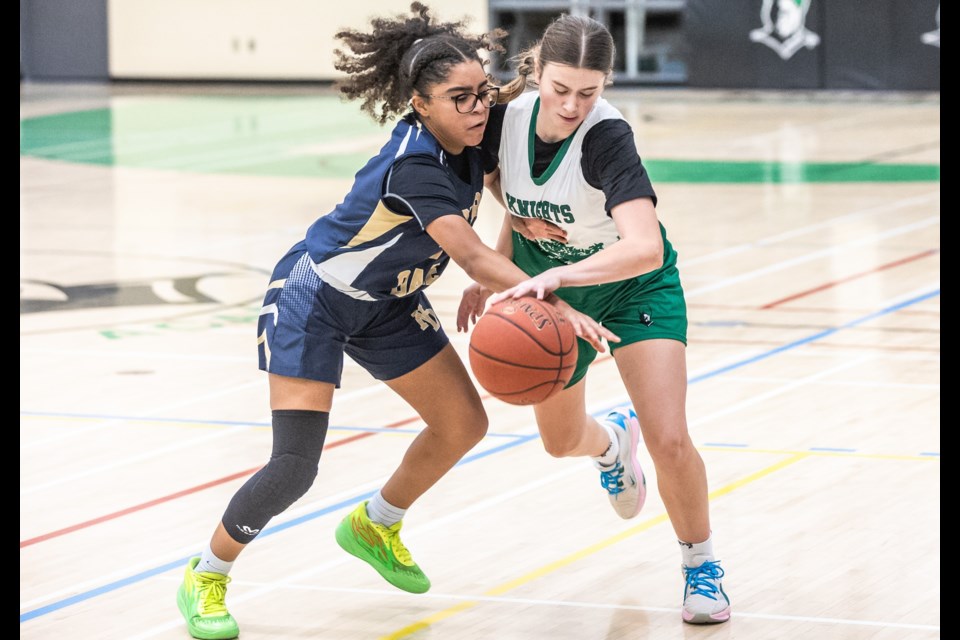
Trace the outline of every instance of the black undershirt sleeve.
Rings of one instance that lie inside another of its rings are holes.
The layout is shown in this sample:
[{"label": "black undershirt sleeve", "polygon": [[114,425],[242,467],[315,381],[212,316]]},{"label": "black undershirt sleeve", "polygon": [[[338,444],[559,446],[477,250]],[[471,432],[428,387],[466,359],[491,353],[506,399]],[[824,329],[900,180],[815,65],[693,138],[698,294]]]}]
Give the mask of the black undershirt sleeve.
[{"label": "black undershirt sleeve", "polygon": [[618,119],[608,119],[600,122],[590,129],[584,138],[581,161],[581,167],[586,181],[592,186],[603,191],[606,197],[605,207],[608,214],[615,206],[634,199],[648,197],[657,205],[657,197],[636,149],[632,130],[626,121]]}]

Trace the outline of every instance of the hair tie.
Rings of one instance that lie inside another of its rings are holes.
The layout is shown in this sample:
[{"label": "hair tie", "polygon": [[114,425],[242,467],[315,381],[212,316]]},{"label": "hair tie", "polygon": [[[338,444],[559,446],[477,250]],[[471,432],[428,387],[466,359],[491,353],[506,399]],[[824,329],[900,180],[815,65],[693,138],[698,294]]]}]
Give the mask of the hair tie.
[{"label": "hair tie", "polygon": [[[411,59],[409,66],[407,75],[411,78],[413,77],[414,64],[421,51],[417,51]],[[423,41],[423,37],[419,39],[415,40],[411,46],[412,47]]]}]

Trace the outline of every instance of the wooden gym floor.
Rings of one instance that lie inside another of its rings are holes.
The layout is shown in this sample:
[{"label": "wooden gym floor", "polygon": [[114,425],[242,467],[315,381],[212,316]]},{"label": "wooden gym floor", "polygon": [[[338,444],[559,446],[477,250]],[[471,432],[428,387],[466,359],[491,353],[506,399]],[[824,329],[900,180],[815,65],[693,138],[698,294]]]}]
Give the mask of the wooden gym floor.
[{"label": "wooden gym floor", "polygon": [[[660,197],[659,213],[677,250],[689,305],[689,428],[708,466],[714,535],[734,613],[728,624],[699,629],[680,623],[680,557],[645,453],[651,496],[638,518],[622,522],[612,511],[587,460],[551,459],[540,447],[531,410],[484,399],[491,418],[490,435],[408,513],[404,539],[434,583],[428,595],[398,592],[335,544],[332,530],[349,508],[381,486],[422,424],[411,410],[351,362],[334,404],[329,439],[315,486],[240,556],[227,599],[246,640],[273,638],[594,639],[631,638],[936,638],[940,636],[940,95],[708,92],[611,89],[606,95],[629,118]],[[268,274],[281,254],[345,194],[353,174],[387,134],[323,88],[20,85],[20,636],[24,638],[188,638],[174,599],[186,559],[201,549],[234,491],[266,460],[271,440],[265,376],[256,368],[255,323]],[[628,401],[612,360],[600,357],[589,373],[588,404],[599,415]],[[428,294],[462,356],[468,340],[452,324],[465,276],[453,265]],[[491,241],[501,214],[487,197],[477,227]]]}]

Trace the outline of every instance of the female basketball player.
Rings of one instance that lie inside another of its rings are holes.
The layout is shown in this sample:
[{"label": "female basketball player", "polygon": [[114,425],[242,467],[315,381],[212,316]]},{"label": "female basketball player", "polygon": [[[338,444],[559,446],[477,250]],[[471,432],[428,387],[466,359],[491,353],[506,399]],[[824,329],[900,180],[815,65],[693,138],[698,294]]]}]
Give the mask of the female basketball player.
[{"label": "female basketball player", "polygon": [[[578,310],[598,320],[622,339],[610,348],[637,414],[612,413],[600,424],[585,412],[585,374],[597,351],[580,340],[577,369],[565,391],[534,407],[545,450],[555,456],[592,456],[614,509],[623,518],[637,515],[645,499],[645,482],[635,456],[640,432],[655,464],[660,492],[681,546],[685,584],[682,619],[695,624],[722,622],[729,618],[731,605],[720,584],[723,572],[712,551],[705,467],[688,434],[685,415],[686,377],[685,349],[687,323],[685,301],[676,265],[677,256],[656,216],[656,196],[637,153],[631,128],[618,111],[601,97],[612,70],[615,44],[604,25],[585,17],[562,16],[549,26],[540,42],[520,57],[518,78],[501,89],[501,101],[510,103],[493,109],[483,141],[488,185],[508,211],[497,247],[532,278],[490,299],[492,303],[511,296],[556,294]],[[466,289],[458,316],[458,329],[464,330],[483,310],[488,291],[476,284]],[[540,91],[520,95],[531,72]]]},{"label": "female basketball player", "polygon": [[[372,32],[343,31],[337,35],[353,52],[338,54],[337,68],[351,74],[340,89],[347,97],[363,99],[362,109],[382,122],[413,107],[395,127],[389,140],[357,175],[351,191],[333,211],[317,220],[277,265],[265,297],[258,329],[260,368],[268,372],[274,446],[268,463],[242,486],[230,502],[205,551],[189,563],[178,591],[178,605],[194,638],[235,638],[240,630],[224,604],[228,574],[236,557],[272,519],[308,491],[316,476],[335,388],[340,384],[344,352],[405,399],[427,423],[390,479],[370,501],[361,504],[338,525],[336,540],[345,550],[369,563],[390,583],[409,592],[425,592],[431,584],[398,538],[404,511],[485,435],[487,419],[478,394],[422,290],[440,276],[451,257],[482,285],[498,291],[521,282],[526,275],[506,258],[483,244],[472,228],[483,187],[483,171],[477,148],[498,90],[490,85],[476,50],[493,46],[502,32],[478,37],[464,35],[461,23],[437,23],[422,4],[412,4],[413,16],[374,20]],[[581,335],[596,343],[616,336],[565,304],[562,311]]]}]

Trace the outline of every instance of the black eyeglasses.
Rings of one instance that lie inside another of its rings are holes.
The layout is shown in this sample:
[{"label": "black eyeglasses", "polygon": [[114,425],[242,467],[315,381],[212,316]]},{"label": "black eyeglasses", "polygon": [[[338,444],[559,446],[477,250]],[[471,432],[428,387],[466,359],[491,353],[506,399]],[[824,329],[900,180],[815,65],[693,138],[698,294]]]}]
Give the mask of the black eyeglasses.
[{"label": "black eyeglasses", "polygon": [[457,111],[462,114],[466,114],[472,112],[475,108],[478,101],[482,101],[483,107],[490,108],[496,104],[499,96],[499,87],[490,87],[478,93],[464,93],[452,96],[436,95],[425,95],[422,97],[433,98],[448,99],[453,100]]}]

